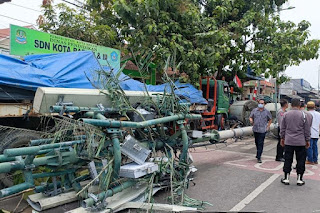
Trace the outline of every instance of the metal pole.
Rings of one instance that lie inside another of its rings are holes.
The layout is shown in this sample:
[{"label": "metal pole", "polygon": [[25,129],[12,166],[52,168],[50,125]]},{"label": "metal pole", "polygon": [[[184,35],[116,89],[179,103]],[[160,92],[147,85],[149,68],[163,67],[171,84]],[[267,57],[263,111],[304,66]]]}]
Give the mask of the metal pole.
[{"label": "metal pole", "polygon": [[258,84],[257,97],[260,95],[260,79],[258,79]]},{"label": "metal pole", "polygon": [[319,65],[318,72],[318,97],[319,95],[319,77],[320,67]]},{"label": "metal pole", "polygon": [[[277,106],[278,101],[277,98],[278,100],[277,93],[277,77],[275,80],[275,104],[276,118],[276,122],[278,118],[277,117],[278,112],[277,114],[278,111]],[[278,73],[277,76],[278,78]],[[280,94],[280,91],[279,92]]]},{"label": "metal pole", "polygon": [[166,123],[174,121],[187,119],[191,120],[194,119],[198,120],[201,119],[201,115],[195,114],[177,114],[175,115],[169,116],[161,118],[139,122],[126,121],[122,121],[107,119],[108,120],[88,119],[84,119],[86,118],[80,119],[85,123],[87,123],[96,126],[106,127],[119,128],[127,128],[125,127],[132,128],[142,128],[159,124]]}]

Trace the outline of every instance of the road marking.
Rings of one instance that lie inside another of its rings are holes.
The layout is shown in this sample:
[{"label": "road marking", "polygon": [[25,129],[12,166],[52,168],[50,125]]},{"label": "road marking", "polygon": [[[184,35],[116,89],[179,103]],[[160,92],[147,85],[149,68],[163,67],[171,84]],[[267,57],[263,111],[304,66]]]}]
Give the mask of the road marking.
[{"label": "road marking", "polygon": [[[249,165],[244,164],[244,162],[249,161],[251,161],[255,159],[249,156],[246,156],[246,157],[239,159],[225,162],[224,164],[226,164],[236,166],[246,167]],[[242,163],[242,164],[240,163],[241,161]]]},{"label": "road marking", "polygon": [[228,148],[231,148],[239,146],[238,144],[230,144],[232,145],[227,145]]},{"label": "road marking", "polygon": [[256,147],[256,145],[248,145],[241,147],[241,149],[251,149]]},{"label": "road marking", "polygon": [[[283,168],[283,164],[282,162],[277,165],[278,164],[274,164],[274,163],[275,163],[273,159],[271,161],[271,159],[269,160],[263,160],[263,162],[262,163],[258,163],[254,165],[255,168],[263,170],[273,171],[277,171],[282,169]],[[271,162],[272,165],[273,163],[274,165],[270,168],[262,167],[264,166],[268,163]]]},{"label": "road marking", "polygon": [[253,144],[251,143],[255,141],[247,142],[249,141],[247,141],[245,142],[235,142],[236,144],[241,145],[248,145]]},{"label": "road marking", "polygon": [[241,201],[235,206],[229,211],[232,211],[236,212],[240,211],[253,200],[262,192],[273,182],[281,175],[279,174],[274,174],[263,183],[259,186],[245,198]]},{"label": "road marking", "polygon": [[272,149],[277,147],[273,144],[271,144],[266,146],[262,149],[267,152],[268,151],[272,150]]}]

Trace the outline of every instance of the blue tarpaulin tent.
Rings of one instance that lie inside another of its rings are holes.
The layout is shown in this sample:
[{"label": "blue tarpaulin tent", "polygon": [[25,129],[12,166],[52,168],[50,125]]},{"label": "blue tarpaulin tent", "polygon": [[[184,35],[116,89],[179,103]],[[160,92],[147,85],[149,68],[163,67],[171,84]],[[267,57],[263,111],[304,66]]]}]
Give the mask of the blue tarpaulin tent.
[{"label": "blue tarpaulin tent", "polygon": [[[74,52],[51,54],[32,55],[24,57],[24,61],[0,54],[0,85],[4,85],[6,87],[12,87],[26,90],[35,91],[39,87],[51,87],[74,88],[95,88],[92,84],[99,85],[99,82],[91,82],[96,79],[97,71],[103,69],[107,71],[111,70],[107,67],[102,68],[92,52],[88,51],[82,51],[78,52]],[[190,84],[184,84],[177,81],[175,84],[176,88],[174,93],[191,103],[206,104],[207,102],[202,96],[202,92],[198,90]],[[144,91],[145,89],[143,83],[130,78],[122,73],[118,79],[122,79],[120,84],[123,90],[140,91]],[[148,91],[161,92],[166,91],[170,92],[170,88],[168,84],[164,84],[160,85],[147,85]]]}]

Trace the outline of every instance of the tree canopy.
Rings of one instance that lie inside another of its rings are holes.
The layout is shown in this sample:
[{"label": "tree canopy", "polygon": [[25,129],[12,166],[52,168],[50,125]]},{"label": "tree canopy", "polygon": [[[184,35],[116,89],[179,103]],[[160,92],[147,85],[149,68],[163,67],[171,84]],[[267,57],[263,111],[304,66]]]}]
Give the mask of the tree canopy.
[{"label": "tree canopy", "polygon": [[230,81],[236,73],[243,78],[248,66],[258,75],[263,73],[266,77],[271,76],[275,77],[279,76],[279,83],[285,80],[283,73],[288,66],[297,65],[304,60],[308,60],[318,57],[319,40],[309,40],[309,22],[303,21],[296,25],[292,22],[280,20],[279,13],[286,0],[188,0],[105,0],[101,1],[93,0],[88,0],[85,4],[81,5],[76,9],[72,9],[66,5],[60,4],[55,8],[50,4],[43,5],[44,13],[40,20],[40,28],[45,31],[102,45],[118,48],[124,51],[129,50],[137,53],[152,52],[155,63],[160,66],[164,64],[169,55],[175,55],[177,61],[181,62],[180,71],[188,74],[193,82],[197,82],[200,75],[205,75],[217,73],[219,77],[225,76]]}]

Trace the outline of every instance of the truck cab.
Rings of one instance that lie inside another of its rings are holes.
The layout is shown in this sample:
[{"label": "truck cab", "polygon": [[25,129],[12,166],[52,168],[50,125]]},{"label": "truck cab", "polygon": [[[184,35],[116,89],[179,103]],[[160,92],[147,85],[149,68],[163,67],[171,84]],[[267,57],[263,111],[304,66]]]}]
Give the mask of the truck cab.
[{"label": "truck cab", "polygon": [[202,125],[201,129],[224,129],[224,125],[225,121],[228,116],[229,107],[230,103],[230,90],[229,86],[227,82],[222,80],[217,80],[213,77],[202,77],[200,81],[200,88],[203,93],[203,97],[208,101],[207,111],[202,113],[203,119]]}]

